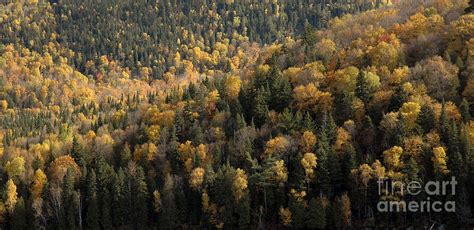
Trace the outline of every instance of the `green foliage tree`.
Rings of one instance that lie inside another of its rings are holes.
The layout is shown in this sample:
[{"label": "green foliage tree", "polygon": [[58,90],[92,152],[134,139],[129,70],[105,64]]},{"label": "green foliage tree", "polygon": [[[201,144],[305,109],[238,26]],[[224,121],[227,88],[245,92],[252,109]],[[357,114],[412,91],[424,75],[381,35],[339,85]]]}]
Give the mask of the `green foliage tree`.
[{"label": "green foliage tree", "polygon": [[317,199],[313,198],[309,201],[308,214],[308,220],[306,224],[308,228],[315,229],[325,229],[326,227],[326,213],[322,198],[318,197]]}]

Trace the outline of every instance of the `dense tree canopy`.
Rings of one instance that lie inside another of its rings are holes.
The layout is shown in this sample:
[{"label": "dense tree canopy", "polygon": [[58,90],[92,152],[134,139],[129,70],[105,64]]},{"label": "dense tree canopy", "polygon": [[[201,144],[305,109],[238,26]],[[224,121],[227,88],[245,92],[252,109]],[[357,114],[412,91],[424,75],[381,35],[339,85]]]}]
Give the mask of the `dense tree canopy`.
[{"label": "dense tree canopy", "polygon": [[[436,223],[455,229],[467,226],[472,220],[474,184],[470,179],[474,170],[474,122],[472,118],[474,98],[474,15],[466,0],[393,1],[311,1],[307,0],[239,1],[150,1],[5,0],[0,3],[0,188],[0,228],[11,229],[238,229],[270,229],[426,228]],[[387,197],[377,192],[377,180],[400,182],[448,179],[456,175],[460,196],[435,198],[440,200],[455,199],[460,206],[456,213],[379,213],[376,205],[379,200],[416,199],[402,193]]]}]

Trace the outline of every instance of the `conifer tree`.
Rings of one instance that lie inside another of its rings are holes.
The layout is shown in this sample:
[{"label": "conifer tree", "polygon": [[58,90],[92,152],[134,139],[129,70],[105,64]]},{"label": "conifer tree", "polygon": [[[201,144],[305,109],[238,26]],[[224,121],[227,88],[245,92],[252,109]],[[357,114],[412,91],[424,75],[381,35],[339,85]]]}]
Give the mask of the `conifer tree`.
[{"label": "conifer tree", "polygon": [[128,164],[131,158],[131,154],[130,145],[127,143],[126,142],[120,152],[120,156],[119,163],[120,167],[126,167]]},{"label": "conifer tree", "polygon": [[303,200],[301,200],[291,197],[289,203],[289,208],[292,214],[292,227],[299,229],[305,228],[306,225],[307,215],[308,214]]},{"label": "conifer tree", "polygon": [[112,228],[112,224],[111,209],[110,205],[111,203],[111,199],[109,187],[110,181],[112,177],[111,169],[103,156],[99,155],[96,160],[96,165],[95,165],[97,173],[96,172],[97,188],[97,200],[100,209],[99,213],[100,217],[99,221],[101,228],[108,229]]},{"label": "conifer tree", "polygon": [[10,229],[15,230],[19,230],[28,229],[29,226],[27,226],[26,213],[27,213],[24,200],[20,197],[15,205],[14,210],[12,214],[11,220],[11,224]]},{"label": "conifer tree", "polygon": [[132,201],[133,205],[131,210],[134,224],[135,228],[139,229],[143,229],[147,227],[148,223],[148,190],[143,170],[139,165],[136,169],[136,173],[132,179],[132,194],[133,192]]},{"label": "conifer tree", "polygon": [[337,123],[337,124],[341,124],[347,120],[352,119],[354,115],[354,112],[352,108],[353,96],[354,98],[353,94],[346,92],[341,92],[343,93],[338,93],[334,95],[335,106],[334,107],[334,117]]},{"label": "conifer tree", "polygon": [[276,76],[272,77],[275,78],[271,84],[270,90],[271,94],[270,99],[270,106],[269,104],[270,109],[274,109],[275,111],[280,112],[287,108],[293,98],[293,92],[289,79],[281,74],[280,71],[276,71]]},{"label": "conifer tree", "polygon": [[333,145],[337,138],[337,126],[333,118],[332,114],[329,114],[327,121],[324,124],[324,128],[323,126],[324,131],[327,136],[329,143],[329,145]]},{"label": "conifer tree", "polygon": [[406,121],[404,117],[400,111],[398,114],[398,122],[396,127],[395,136],[395,137],[392,143],[394,144],[392,145],[396,145],[398,146],[402,144],[404,139],[407,135],[408,134]]},{"label": "conifer tree", "polygon": [[117,173],[115,173],[112,185],[111,194],[112,198],[111,199],[111,203],[112,219],[115,227],[116,226],[120,226],[124,225],[125,221],[125,217],[127,214],[127,207],[126,200],[124,192],[125,182],[125,175],[122,168],[119,168]]},{"label": "conifer tree", "polygon": [[87,182],[87,207],[86,218],[87,228],[90,229],[100,229],[99,220],[99,209],[98,202],[97,198],[96,175],[94,171],[90,171],[87,175],[88,175]]},{"label": "conifer tree", "polygon": [[285,134],[289,133],[292,130],[294,130],[297,124],[295,123],[293,115],[290,109],[286,108],[283,112],[279,114],[278,119],[278,127],[280,131],[281,132]]},{"label": "conifer tree", "polygon": [[174,189],[175,183],[173,175],[167,175],[165,179],[163,191],[161,194],[163,194],[162,199],[162,211],[159,218],[160,228],[165,229],[175,229],[178,223],[177,214],[177,208],[175,198]]},{"label": "conifer tree", "polygon": [[441,138],[441,139],[444,143],[448,143],[449,139],[449,121],[446,112],[446,107],[444,101],[443,101],[440,115],[439,120],[439,130]]},{"label": "conifer tree", "polygon": [[84,151],[82,147],[78,142],[78,140],[76,136],[73,139],[73,141],[71,153],[71,157],[73,157],[75,161],[83,170],[86,166],[86,162],[85,155]]},{"label": "conifer tree", "polygon": [[253,108],[252,115],[253,113],[253,122],[254,120],[256,126],[259,127],[265,123],[267,121],[269,109],[268,108],[266,96],[267,94],[266,90],[264,88],[260,88],[257,92],[254,103]]},{"label": "conifer tree", "polygon": [[302,131],[310,131],[314,132],[316,129],[316,125],[313,119],[309,113],[310,112],[307,112],[304,117],[302,121],[302,123],[301,127]]},{"label": "conifer tree", "polygon": [[451,124],[448,130],[448,134],[447,153],[448,159],[447,164],[448,168],[453,174],[461,183],[465,182],[467,171],[467,167],[465,159],[463,159],[460,150],[460,145],[459,134],[457,126],[454,120],[451,120]]},{"label": "conifer tree", "polygon": [[342,186],[342,190],[345,191],[349,191],[351,187],[351,178],[352,170],[356,168],[357,166],[357,155],[356,151],[351,143],[347,143],[345,144],[344,145],[344,152],[342,158],[341,164]]},{"label": "conifer tree", "polygon": [[357,97],[361,99],[364,103],[366,105],[368,104],[371,99],[372,95],[371,90],[367,81],[367,80],[363,71],[361,71],[358,76],[356,80],[356,90],[355,92]]},{"label": "conifer tree", "polygon": [[323,201],[321,197],[317,197],[319,198],[312,198],[309,203],[308,210],[308,219],[306,223],[307,227],[313,229],[325,229],[326,225],[326,213],[325,208],[323,205]]},{"label": "conifer tree", "polygon": [[408,96],[404,89],[403,90],[403,85],[399,85],[395,90],[394,95],[391,97],[390,102],[388,109],[390,111],[395,111],[399,109],[402,105],[407,100]]},{"label": "conifer tree", "polygon": [[427,133],[431,131],[434,127],[435,115],[433,110],[430,105],[424,104],[426,105],[422,105],[420,114],[419,115],[417,119],[417,123],[421,128],[423,132],[423,133]]},{"label": "conifer tree", "polygon": [[460,105],[460,109],[463,121],[463,123],[468,123],[471,119],[470,110],[470,106],[468,101],[464,98],[463,97],[462,103]]},{"label": "conifer tree", "polygon": [[331,177],[330,173],[329,156],[331,153],[329,144],[326,133],[322,132],[318,137],[317,146],[316,151],[318,159],[318,164],[316,168],[316,172],[318,184],[318,187],[323,194],[327,195],[332,194]]},{"label": "conifer tree", "polygon": [[77,219],[79,210],[76,191],[74,189],[74,181],[73,172],[70,170],[68,170],[64,179],[63,186],[63,195],[62,193],[63,205],[62,216],[60,219],[60,228],[69,229],[76,229],[77,223]]}]

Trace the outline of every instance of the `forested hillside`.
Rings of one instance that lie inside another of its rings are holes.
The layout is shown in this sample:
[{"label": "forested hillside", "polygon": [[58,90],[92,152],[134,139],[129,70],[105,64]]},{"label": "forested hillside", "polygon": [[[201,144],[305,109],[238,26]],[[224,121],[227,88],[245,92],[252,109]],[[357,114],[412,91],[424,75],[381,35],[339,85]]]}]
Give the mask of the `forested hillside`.
[{"label": "forested hillside", "polygon": [[[474,121],[471,117],[474,111],[474,17],[472,5],[463,0],[411,0],[394,2],[281,0],[265,1],[183,1],[179,0],[149,1],[3,0],[0,4],[0,185],[0,229],[297,229],[420,228],[443,225],[449,229],[459,229],[473,223]],[[432,202],[456,201],[456,212],[379,212],[376,204],[381,200],[425,200],[425,194],[411,195],[406,193],[380,194],[378,180],[400,182],[450,180],[453,176],[457,179],[456,195],[431,197]]]},{"label": "forested hillside", "polygon": [[[68,63],[82,72],[95,75],[100,73],[101,56],[106,56],[115,60],[122,66],[129,68],[134,73],[138,73],[142,67],[148,68],[153,78],[160,78],[173,64],[173,59],[177,52],[186,57],[186,51],[196,47],[215,56],[223,55],[219,47],[231,43],[239,46],[242,41],[256,42],[260,44],[267,44],[283,39],[287,36],[301,34],[306,26],[322,27],[327,24],[330,18],[347,13],[353,13],[388,4],[387,0],[366,1],[360,2],[352,0],[347,1],[271,0],[261,1],[257,0],[237,1],[232,0],[220,1],[146,0],[132,1],[128,0],[112,1],[80,0],[57,0],[43,1],[33,0],[23,4],[12,4],[4,9],[7,13],[2,28],[2,42],[21,45],[38,52],[42,51],[44,46],[51,42],[61,44],[61,48],[68,49],[74,52],[68,55]],[[203,63],[215,69],[218,63]]]}]

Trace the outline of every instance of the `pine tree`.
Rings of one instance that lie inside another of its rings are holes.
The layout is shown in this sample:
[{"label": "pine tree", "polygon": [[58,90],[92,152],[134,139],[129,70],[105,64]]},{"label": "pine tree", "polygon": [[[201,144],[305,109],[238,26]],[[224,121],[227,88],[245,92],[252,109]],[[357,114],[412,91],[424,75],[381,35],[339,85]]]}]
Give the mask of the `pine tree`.
[{"label": "pine tree", "polygon": [[328,160],[330,154],[331,154],[329,142],[328,142],[326,133],[322,132],[319,136],[317,143],[317,147],[316,154],[317,152],[318,161],[317,159],[318,164],[316,168],[317,181],[319,186],[318,187],[323,194],[328,195],[332,194],[332,190],[330,170],[330,166]]},{"label": "pine tree", "polygon": [[357,154],[352,144],[351,143],[348,143],[344,144],[344,151],[341,163],[342,185],[342,190],[345,191],[349,191],[351,187],[351,182],[352,170],[356,168],[357,166],[357,158],[356,154]]},{"label": "pine tree", "polygon": [[417,119],[417,123],[421,128],[423,131],[423,133],[427,133],[431,131],[434,127],[435,115],[433,109],[428,105],[426,104],[421,107],[421,111]]},{"label": "pine tree", "polygon": [[75,229],[78,221],[77,220],[79,210],[78,203],[76,200],[76,192],[74,189],[74,178],[72,170],[68,170],[64,179],[63,186],[63,196],[62,194],[63,202],[63,206],[62,215],[63,215],[60,219],[60,226],[64,229]]},{"label": "pine tree", "polygon": [[250,212],[250,199],[248,195],[246,195],[242,198],[241,198],[239,202],[236,206],[236,212],[238,216],[238,228],[241,229],[249,229],[251,213]]},{"label": "pine tree", "polygon": [[314,132],[316,129],[316,125],[313,119],[309,113],[310,112],[307,112],[304,117],[301,127],[302,131],[310,131]]},{"label": "pine tree", "polygon": [[174,177],[168,174],[165,179],[163,191],[161,194],[163,194],[162,199],[162,211],[159,218],[160,226],[161,229],[175,229],[178,223],[177,214],[177,207],[175,199],[174,189],[175,185],[174,186],[175,181]]},{"label": "pine tree", "polygon": [[340,161],[338,157],[335,153],[332,153],[328,155],[328,165],[330,178],[331,182],[330,183],[334,193],[339,195],[342,191],[343,185],[343,177],[341,169]]},{"label": "pine tree", "polygon": [[237,114],[235,120],[235,131],[239,130],[247,126],[246,121],[245,123],[245,119],[243,115],[244,114]]},{"label": "pine tree", "polygon": [[459,134],[457,126],[454,120],[451,120],[451,124],[448,130],[447,154],[448,158],[447,164],[448,168],[453,174],[461,183],[465,182],[466,177],[467,173],[467,165],[465,159],[463,159],[460,150],[460,145]]},{"label": "pine tree", "polygon": [[326,225],[326,213],[324,205],[323,207],[323,202],[322,198],[318,197],[319,198],[312,198],[309,203],[308,212],[308,219],[306,224],[308,228],[315,229],[325,229]]},{"label": "pine tree", "polygon": [[313,27],[310,23],[306,22],[305,21],[304,27],[303,40],[306,45],[310,47],[314,45],[316,42],[316,37],[315,32]]},{"label": "pine tree", "polygon": [[358,76],[356,80],[356,90],[355,92],[357,97],[361,99],[364,103],[366,105],[368,104],[371,99],[372,95],[369,85],[365,76],[365,72],[361,71]]},{"label": "pine tree", "polygon": [[373,154],[374,152],[374,144],[376,137],[376,128],[374,125],[370,116],[365,116],[362,125],[363,125],[361,133],[363,133],[363,135],[359,135],[359,142],[363,148],[362,151],[363,152],[367,154]]},{"label": "pine tree", "polygon": [[402,85],[399,85],[395,90],[394,94],[391,98],[390,103],[388,109],[390,111],[394,111],[399,109],[402,105],[407,100],[408,96],[404,89]]},{"label": "pine tree", "polygon": [[278,119],[278,128],[281,133],[287,134],[291,131],[295,129],[297,124],[295,123],[293,115],[291,111],[287,108],[283,111],[283,112],[279,114]]},{"label": "pine tree", "polygon": [[343,93],[338,93],[334,95],[334,104],[335,102],[334,111],[334,116],[337,123],[337,124],[341,124],[347,120],[352,119],[353,119],[354,113],[352,106],[353,98],[353,94],[346,92],[341,92]]},{"label": "pine tree", "polygon": [[400,111],[398,114],[398,122],[396,128],[394,140],[393,139],[392,145],[396,145],[399,146],[403,144],[403,140],[404,140],[408,133],[407,128],[406,121],[404,117]]},{"label": "pine tree", "polygon": [[463,121],[463,123],[468,123],[471,119],[470,110],[470,106],[468,101],[464,98],[463,97],[462,103],[460,105],[460,109]]},{"label": "pine tree", "polygon": [[413,156],[411,156],[408,160],[405,166],[402,170],[402,172],[406,175],[407,175],[407,183],[409,183],[412,181],[421,181],[420,174],[419,176],[420,170],[420,169],[416,161],[415,161]]},{"label": "pine tree", "polygon": [[327,136],[329,143],[329,145],[333,145],[337,138],[337,126],[333,118],[332,114],[329,114],[327,121],[324,124],[324,128],[323,126],[324,131]]},{"label": "pine tree", "polygon": [[71,153],[71,157],[73,157],[75,161],[81,168],[82,169],[84,170],[86,166],[86,161],[84,151],[81,145],[79,144],[76,136],[74,136],[73,141]]},{"label": "pine tree", "polygon": [[254,120],[256,127],[260,127],[267,121],[269,109],[268,108],[266,96],[267,94],[266,90],[264,88],[260,88],[257,92],[257,94],[254,100],[253,111],[252,110],[253,118],[253,122]]},{"label": "pine tree", "polygon": [[468,131],[466,130],[467,128],[465,124],[464,126],[461,130],[460,137],[459,136],[460,144],[460,149],[462,157],[465,161],[466,162],[471,162],[472,158],[472,149]]},{"label": "pine tree", "polygon": [[290,83],[288,78],[284,76],[277,70],[275,76],[273,77],[274,79],[271,84],[270,91],[271,94],[270,99],[270,106],[269,104],[270,109],[274,109],[275,111],[280,112],[287,108],[288,106],[291,102],[293,98],[293,91]]},{"label": "pine tree", "polygon": [[441,137],[441,139],[444,143],[448,143],[449,137],[449,122],[447,117],[445,105],[444,101],[443,101],[440,115],[439,122],[439,129]]},{"label": "pine tree", "polygon": [[148,224],[148,190],[143,170],[141,167],[137,167],[136,172],[132,180],[132,187],[133,195],[132,200],[133,204],[131,212],[132,212],[133,220],[135,228],[140,229],[145,229]]},{"label": "pine tree", "polygon": [[97,200],[99,205],[100,211],[99,210],[100,216],[99,222],[102,229],[112,229],[112,221],[110,204],[111,204],[109,187],[110,181],[112,177],[111,169],[103,156],[99,155],[96,160],[96,168],[97,172],[96,176],[97,184]]},{"label": "pine tree", "polygon": [[115,173],[111,191],[112,199],[111,197],[112,203],[111,202],[112,219],[115,227],[124,225],[125,221],[125,216],[127,213],[127,206],[125,198],[124,190],[123,190],[125,186],[125,175],[122,169],[123,168],[119,168],[117,173]]},{"label": "pine tree", "polygon": [[87,186],[87,209],[86,218],[87,228],[90,229],[100,229],[99,220],[99,214],[98,210],[99,208],[97,198],[96,176],[95,172],[94,171],[90,171],[89,173],[88,171]]},{"label": "pine tree", "polygon": [[11,223],[10,229],[15,230],[20,230],[27,229],[28,225],[27,227],[26,212],[25,203],[23,199],[24,198],[19,198],[17,203],[15,205],[13,213],[11,219]]},{"label": "pine tree", "polygon": [[300,229],[305,228],[306,224],[307,217],[307,213],[304,202],[295,198],[291,197],[289,203],[289,208],[292,214],[292,226],[296,229]]}]

